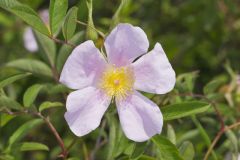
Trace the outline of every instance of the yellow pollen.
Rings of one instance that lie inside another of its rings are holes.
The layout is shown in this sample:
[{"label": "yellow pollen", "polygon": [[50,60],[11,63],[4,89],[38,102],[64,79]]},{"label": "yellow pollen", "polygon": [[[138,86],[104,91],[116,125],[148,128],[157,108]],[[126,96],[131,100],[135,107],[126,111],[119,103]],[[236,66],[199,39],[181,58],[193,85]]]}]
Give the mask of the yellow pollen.
[{"label": "yellow pollen", "polygon": [[111,66],[106,69],[101,78],[101,80],[99,84],[100,87],[107,95],[118,98],[118,99],[122,99],[126,98],[127,95],[133,92],[134,76],[133,69],[129,67],[121,67],[117,68],[113,66]]}]

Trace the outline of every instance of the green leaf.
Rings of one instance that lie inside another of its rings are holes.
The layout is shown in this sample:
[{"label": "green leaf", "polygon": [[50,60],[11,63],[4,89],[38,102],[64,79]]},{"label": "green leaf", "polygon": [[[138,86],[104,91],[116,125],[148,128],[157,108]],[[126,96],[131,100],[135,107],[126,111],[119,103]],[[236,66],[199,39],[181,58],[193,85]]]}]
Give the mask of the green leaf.
[{"label": "green leaf", "polygon": [[163,117],[165,121],[170,120],[176,119],[188,116],[199,113],[201,113],[207,110],[210,106],[211,105],[205,102],[198,101],[194,101],[192,102],[185,102],[171,105],[163,107],[161,109],[163,116]]},{"label": "green leaf", "polygon": [[43,58],[47,59],[47,60],[52,67],[55,65],[56,50],[56,46],[53,40],[52,41],[49,37],[42,34],[38,32],[35,32],[38,43],[39,41],[40,47],[40,49],[43,51],[40,53],[43,53]]},{"label": "green leaf", "polygon": [[109,142],[108,149],[107,160],[111,160],[120,155],[129,145],[128,141],[125,137],[114,114],[110,113],[108,115],[107,113],[107,118],[110,128]]},{"label": "green leaf", "polygon": [[179,91],[184,92],[191,93],[193,91],[195,84],[195,82],[199,72],[197,71],[193,71],[195,72],[192,72],[181,74],[177,76],[176,85],[176,87]]},{"label": "green leaf", "polygon": [[109,137],[109,146],[108,151],[107,160],[113,159],[114,158],[114,154],[115,144],[117,144],[117,140],[118,140],[117,138],[118,134],[117,136],[118,125],[115,118],[114,119],[113,114],[107,114],[107,117],[110,128]]},{"label": "green leaf", "polygon": [[216,78],[208,83],[206,83],[208,84],[204,86],[203,90],[204,94],[207,94],[205,95],[209,94],[214,93],[220,86],[226,82],[226,81],[225,77],[218,77]]},{"label": "green leaf", "polygon": [[128,144],[124,150],[123,154],[124,153],[126,155],[128,155],[128,159],[130,155],[131,156],[134,151],[136,143],[128,143]]},{"label": "green leaf", "polygon": [[44,102],[40,105],[39,110],[41,112],[44,110],[55,107],[60,107],[64,106],[62,103],[58,102],[52,102],[46,101],[48,102]]},{"label": "green leaf", "polygon": [[25,107],[30,107],[32,105],[36,98],[38,94],[41,90],[43,87],[43,85],[37,84],[34,85],[28,88],[24,94],[23,99],[23,103]]},{"label": "green leaf", "polygon": [[10,98],[5,96],[1,96],[0,99],[0,109],[5,107],[8,108],[18,110],[20,110],[24,108],[16,101]]},{"label": "green leaf", "polygon": [[119,23],[120,19],[121,12],[125,6],[127,4],[128,0],[121,0],[121,2],[113,17],[112,16],[111,26],[110,24],[111,28],[110,26],[111,30],[113,28]]},{"label": "green leaf", "polygon": [[62,84],[54,84],[46,86],[48,87],[47,93],[50,95],[52,95],[62,93],[69,93],[67,92],[72,91],[64,85]]},{"label": "green leaf", "polygon": [[20,146],[20,151],[31,151],[40,150],[49,151],[48,145],[47,147],[45,144],[43,144],[35,142],[25,142],[21,144],[20,144],[19,148]]},{"label": "green leaf", "polygon": [[199,136],[199,130],[197,129],[192,129],[194,130],[189,130],[180,136],[178,136],[177,145],[178,145],[187,140],[193,139],[194,138],[198,136]]},{"label": "green leaf", "polygon": [[195,153],[194,148],[192,143],[188,141],[184,142],[183,143],[179,148],[180,153],[183,158],[184,156],[184,160],[193,160]]},{"label": "green leaf", "polygon": [[17,59],[19,60],[15,60],[10,62],[6,64],[6,66],[15,68],[21,70],[33,73],[34,74],[40,75],[48,77],[52,77],[52,72],[50,68],[44,63],[38,60],[30,59]]},{"label": "green leaf", "polygon": [[229,61],[227,61],[224,65],[224,67],[228,73],[231,77],[233,80],[236,76],[236,74],[233,70]]},{"label": "green leaf", "polygon": [[175,145],[171,143],[168,139],[163,137],[164,136],[158,135],[155,136],[151,139],[156,146],[158,147],[158,152],[159,150],[162,159],[165,160],[183,160],[183,159],[180,155],[178,150]]},{"label": "green leaf", "polygon": [[65,20],[63,24],[62,31],[63,31],[63,35],[66,41],[69,41],[67,40],[71,39],[75,32],[76,28],[76,24],[78,9],[77,7],[72,7],[68,12],[65,18]]},{"label": "green leaf", "polygon": [[134,145],[134,149],[130,157],[130,159],[138,159],[144,152],[147,146],[147,142],[142,142],[144,143],[135,143]]},{"label": "green leaf", "polygon": [[[61,72],[63,66],[66,60],[72,51],[74,49],[71,46],[67,45],[63,45],[60,49],[57,59],[56,66],[58,71]],[[69,41],[71,43],[76,45],[80,43],[84,38],[84,32],[79,32],[73,36]]]},{"label": "green leaf", "polygon": [[9,144],[7,150],[7,151],[11,151],[10,150],[13,144],[19,141],[30,131],[31,131],[31,129],[37,126],[43,122],[43,120],[41,119],[36,119],[29,121],[25,123],[16,130],[11,136],[9,140]]},{"label": "green leaf", "polygon": [[42,20],[38,15],[33,9],[26,5],[22,4],[16,0],[0,0],[0,7],[9,11],[17,16],[27,23],[35,29],[43,34],[48,35],[49,35],[49,32],[46,26]]},{"label": "green leaf", "polygon": [[0,160],[15,160],[15,158],[13,156],[9,155],[0,155]]},{"label": "green leaf", "polygon": [[192,119],[194,123],[198,129],[203,139],[207,145],[208,146],[210,147],[211,143],[211,141],[207,133],[201,124],[197,119],[196,116],[192,116]]},{"label": "green leaf", "polygon": [[0,89],[16,81],[24,78],[32,74],[30,73],[22,73],[20,74],[12,75],[9,77],[1,81],[0,82]]},{"label": "green leaf", "polygon": [[[193,114],[192,119],[194,123],[197,127],[200,133],[200,134],[204,141],[207,146],[210,147],[211,143],[211,139],[209,137],[207,133],[201,124],[197,119],[196,116],[194,116]],[[215,152],[213,150],[211,153],[214,159],[217,160],[218,160],[218,159]]]},{"label": "green leaf", "polygon": [[232,145],[231,144],[231,148],[235,151],[233,152],[238,153],[238,149],[239,151],[238,146],[238,139],[234,132],[232,130],[228,130],[225,132],[227,137],[230,141]]},{"label": "green leaf", "polygon": [[6,95],[3,89],[0,89],[0,98],[2,96],[6,96]]},{"label": "green leaf", "polygon": [[56,36],[59,31],[61,27],[65,16],[67,11],[68,5],[68,0],[50,0],[49,12],[50,18],[50,28],[52,36]]},{"label": "green leaf", "polygon": [[8,122],[14,118],[15,118],[15,115],[3,114],[1,112],[0,117],[0,127],[1,127],[5,126]]},{"label": "green leaf", "polygon": [[167,127],[167,136],[170,141],[174,144],[176,145],[176,137],[175,132],[172,126],[173,125],[168,124]]}]

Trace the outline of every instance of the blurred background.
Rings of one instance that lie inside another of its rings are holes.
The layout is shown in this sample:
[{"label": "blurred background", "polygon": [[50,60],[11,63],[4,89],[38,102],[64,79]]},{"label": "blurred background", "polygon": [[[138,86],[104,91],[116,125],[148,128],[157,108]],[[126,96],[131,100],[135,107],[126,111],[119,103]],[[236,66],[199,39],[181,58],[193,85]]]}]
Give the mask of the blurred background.
[{"label": "blurred background", "polygon": [[[141,27],[146,33],[150,42],[150,51],[157,41],[161,43],[173,67],[178,75],[183,74],[178,80],[177,89],[182,89],[193,92],[199,93],[203,93],[203,87],[209,82],[214,79],[223,79],[218,87],[222,84],[220,93],[223,93],[227,98],[220,101],[226,106],[239,105],[237,110],[222,109],[229,121],[229,123],[239,119],[240,102],[232,95],[232,91],[236,89],[236,83],[240,84],[240,80],[236,78],[240,70],[240,1],[228,0],[128,0],[120,14],[119,22],[126,22]],[[37,53],[31,53],[25,49],[23,39],[23,33],[27,26],[23,21],[14,15],[0,8],[0,79],[11,73],[15,73],[15,70],[10,69],[6,69],[2,66],[7,62],[21,58],[44,59]],[[121,2],[118,0],[93,0],[93,18],[96,28],[104,33],[108,33],[111,24],[111,20]],[[56,144],[55,140],[47,128],[41,128],[42,133],[38,133],[39,130],[33,130],[26,139],[31,140],[35,140],[43,142],[54,149],[50,154],[34,153],[26,153],[18,158],[27,157],[33,160],[51,159],[56,156],[60,149]],[[41,77],[36,77],[29,80],[22,81],[7,88],[8,94],[21,102],[23,93],[29,85],[40,82],[49,82],[49,80]],[[10,121],[9,124],[0,129],[0,151],[3,149],[10,135],[22,122],[31,119],[28,117],[23,117],[19,116],[15,121]],[[78,139],[79,143],[72,149],[72,155],[79,155],[79,148],[81,148],[81,158],[85,156],[88,148],[93,148],[96,139],[99,133],[98,129],[88,136],[83,139]],[[62,137],[64,137],[65,144],[70,144],[75,137],[70,131],[65,123],[62,123],[62,117],[52,116],[53,122]],[[87,22],[87,9],[85,0],[69,0],[69,6],[79,6],[78,19],[83,22]],[[37,11],[48,8],[49,4],[49,0],[18,0],[21,2],[30,6]],[[211,140],[218,131],[210,128],[218,125],[216,116],[209,113],[212,117],[201,121],[207,125]],[[195,160],[202,159],[207,145],[202,143],[195,137],[197,154]],[[226,137],[224,136],[218,146],[224,144],[225,149],[219,148],[219,157],[231,157],[226,148],[232,144],[230,143],[225,144]],[[188,121],[182,128],[176,127],[175,129],[180,137],[194,125]],[[62,101],[62,97],[52,96],[53,92],[46,95],[40,95],[37,104],[40,104],[42,99],[48,98]],[[50,115],[63,115],[64,109],[50,111]],[[77,31],[85,31],[86,27],[78,24]],[[99,153],[99,160],[102,160],[101,156],[105,154],[104,149]],[[185,84],[180,80],[184,79],[192,82]],[[61,44],[57,44],[57,49],[61,48]],[[82,38],[79,43],[86,39]],[[234,81],[234,85],[230,83]],[[181,120],[176,123],[181,123]],[[239,113],[232,113],[237,111]],[[195,133],[195,136],[199,135]],[[85,150],[82,150],[85,146]]]}]

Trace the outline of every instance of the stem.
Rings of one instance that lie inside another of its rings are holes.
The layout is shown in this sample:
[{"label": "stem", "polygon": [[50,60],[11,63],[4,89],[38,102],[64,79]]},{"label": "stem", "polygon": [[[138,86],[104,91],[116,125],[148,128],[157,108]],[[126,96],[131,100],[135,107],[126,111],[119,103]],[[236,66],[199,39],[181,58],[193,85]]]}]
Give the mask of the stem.
[{"label": "stem", "polygon": [[51,131],[57,140],[62,151],[62,153],[58,156],[61,157],[65,160],[67,158],[68,152],[64,145],[64,143],[62,139],[53,125],[50,121],[48,117],[44,117],[40,112],[30,112],[27,110],[22,111],[18,112],[13,112],[7,109],[4,109],[3,112],[1,110],[0,112],[5,113],[11,115],[20,115],[29,114],[35,116],[37,116],[44,120],[48,127]]},{"label": "stem", "polygon": [[207,160],[214,147],[224,132],[224,130],[220,130],[217,134],[210,146],[204,158],[204,160]]},{"label": "stem", "polygon": [[238,122],[237,122],[229,126],[225,127],[225,131],[230,130],[233,128],[234,128],[240,125],[240,121]]},{"label": "stem", "polygon": [[0,110],[0,113],[4,113],[10,115],[16,116],[26,114],[29,112],[27,110],[15,112],[13,112],[7,108],[2,108],[4,109]]},{"label": "stem", "polygon": [[43,119],[53,134],[57,140],[59,144],[60,148],[61,146],[62,153],[60,154],[60,158],[61,156],[64,160],[66,159],[68,154],[67,150],[64,145],[64,143],[62,139],[59,135],[57,131],[51,122],[50,121],[48,116],[47,118],[42,115],[40,114],[42,113],[37,113],[38,116]]},{"label": "stem", "polygon": [[240,121],[238,122],[237,122],[229,126],[225,126],[223,129],[222,127],[220,131],[219,131],[211,144],[211,145],[208,150],[204,157],[204,160],[207,160],[211,152],[216,144],[220,138],[225,132],[234,128],[240,125]]},{"label": "stem", "polygon": [[[221,125],[220,130],[214,139],[209,148],[204,158],[204,160],[207,160],[214,147],[222,135],[225,131],[232,128],[232,124],[231,126],[225,126],[224,122],[223,117],[220,112],[217,108],[216,103],[205,96],[201,94],[185,93],[181,94],[177,94],[180,96],[191,96],[193,97],[205,99],[207,101],[212,105],[216,113]],[[237,123],[238,126],[240,123],[239,121],[239,124]],[[235,123],[234,127],[236,125]]]},{"label": "stem", "polygon": [[73,48],[77,46],[67,41],[65,41],[58,39],[54,37],[48,37],[57,43],[68,45],[72,47]]}]

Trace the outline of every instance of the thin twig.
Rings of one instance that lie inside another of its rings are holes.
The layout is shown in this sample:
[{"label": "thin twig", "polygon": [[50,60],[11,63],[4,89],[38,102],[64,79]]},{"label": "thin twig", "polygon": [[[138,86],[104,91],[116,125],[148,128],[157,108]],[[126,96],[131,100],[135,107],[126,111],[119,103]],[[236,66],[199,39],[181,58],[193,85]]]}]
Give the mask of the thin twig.
[{"label": "thin twig", "polygon": [[44,120],[47,125],[57,140],[62,151],[62,152],[59,157],[61,157],[65,160],[67,158],[68,152],[64,145],[64,143],[62,139],[59,135],[57,131],[53,125],[50,121],[48,117],[44,117],[40,112],[30,112],[27,110],[25,110],[17,112],[13,112],[5,108],[5,109],[0,112],[5,113],[11,115],[22,115],[27,114],[40,117],[40,118]]},{"label": "thin twig", "polygon": [[222,127],[220,131],[219,131],[211,144],[211,145],[208,150],[204,157],[204,160],[207,160],[214,147],[220,138],[225,132],[234,128],[240,125],[240,121],[238,122],[237,122],[229,126],[225,126],[223,129]]},{"label": "thin twig", "polygon": [[237,122],[229,126],[225,127],[225,131],[232,129],[240,125],[240,121]]},{"label": "thin twig", "polygon": [[29,112],[26,110],[15,112],[13,112],[7,108],[2,108],[4,109],[0,110],[1,113],[5,113],[6,114],[15,116],[20,115],[26,114]]},{"label": "thin twig", "polygon": [[74,48],[77,46],[67,41],[65,41],[58,39],[54,37],[48,37],[57,43],[68,45]]},{"label": "thin twig", "polygon": [[61,147],[62,152],[59,157],[63,157],[61,158],[66,159],[68,154],[67,150],[64,145],[64,143],[62,139],[59,135],[57,131],[51,122],[50,123],[49,117],[44,117],[41,113],[37,113],[38,116],[43,119],[48,126],[51,131],[54,135],[58,142],[60,147]]},{"label": "thin twig", "polygon": [[224,123],[223,117],[220,112],[217,108],[216,103],[210,99],[205,96],[201,94],[185,93],[181,94],[177,94],[180,96],[191,96],[193,97],[205,99],[207,101],[212,105],[216,113],[221,125],[220,130],[216,136],[214,140],[211,144],[205,156],[204,160],[207,160],[208,157],[212,151],[215,145],[222,135],[229,127],[226,127]]}]

